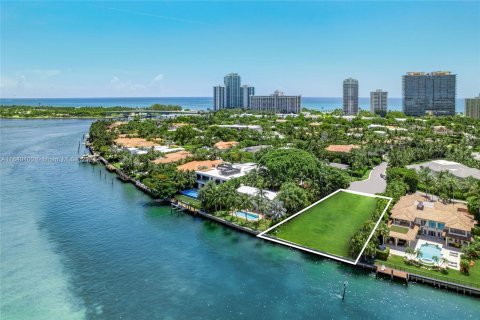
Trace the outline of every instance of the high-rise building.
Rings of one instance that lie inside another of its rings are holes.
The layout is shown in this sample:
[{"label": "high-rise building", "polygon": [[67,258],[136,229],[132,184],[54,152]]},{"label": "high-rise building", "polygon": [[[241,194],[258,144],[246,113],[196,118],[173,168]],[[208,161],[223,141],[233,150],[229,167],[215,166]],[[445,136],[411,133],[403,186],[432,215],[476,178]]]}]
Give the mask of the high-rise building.
[{"label": "high-rise building", "polygon": [[344,114],[351,115],[358,113],[358,88],[359,90],[358,80],[350,78],[343,80],[343,108]]},{"label": "high-rise building", "polygon": [[403,111],[406,115],[413,116],[423,116],[427,114],[436,115],[455,115],[456,83],[456,75],[446,71],[439,71],[430,73],[418,72],[409,72],[402,77],[403,95]]},{"label": "high-rise building", "polygon": [[214,87],[213,98],[214,96],[214,111],[217,111],[221,109],[225,108],[225,87],[220,85]]},{"label": "high-rise building", "polygon": [[242,105],[244,109],[249,109],[250,107],[250,97],[254,95],[255,93],[255,88],[252,86],[246,85],[242,85],[241,88],[242,101]]},{"label": "high-rise building", "polygon": [[378,114],[384,117],[387,111],[388,96],[388,92],[387,91],[383,91],[380,88],[375,91],[370,92],[370,109],[371,113]]},{"label": "high-rise building", "polygon": [[262,112],[281,113],[300,113],[301,109],[301,96],[287,96],[283,95],[283,92],[275,91],[274,94],[267,96],[250,96],[250,106],[251,110]]},{"label": "high-rise building", "polygon": [[474,98],[466,98],[465,101],[465,114],[467,117],[471,117],[475,119],[480,119],[480,93],[479,96]]},{"label": "high-rise building", "polygon": [[225,108],[239,108],[243,107],[242,100],[242,96],[240,87],[241,85],[241,80],[240,76],[236,73],[230,73],[224,77],[225,93]]}]

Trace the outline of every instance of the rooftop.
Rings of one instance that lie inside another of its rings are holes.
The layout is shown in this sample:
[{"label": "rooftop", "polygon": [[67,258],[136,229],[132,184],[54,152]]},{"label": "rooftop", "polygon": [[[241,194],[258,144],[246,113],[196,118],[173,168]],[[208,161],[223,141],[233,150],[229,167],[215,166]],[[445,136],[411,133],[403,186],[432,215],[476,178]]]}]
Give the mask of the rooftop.
[{"label": "rooftop", "polygon": [[231,148],[235,146],[239,145],[239,142],[235,141],[220,141],[216,143],[215,142],[214,147],[220,150],[223,150]]},{"label": "rooftop", "polygon": [[248,129],[252,130],[261,131],[262,129],[263,128],[259,125],[248,125],[232,124],[230,125],[227,124],[223,125],[213,125],[215,126],[224,128],[241,129]]},{"label": "rooftop", "polygon": [[454,175],[460,178],[465,178],[471,176],[477,179],[480,179],[480,169],[471,168],[459,163],[440,159],[441,160],[436,160],[425,162],[418,164],[408,165],[407,168],[412,168],[418,170],[423,167],[427,167],[436,172],[444,171],[448,171]]},{"label": "rooftop", "polygon": [[[252,196],[256,196],[259,192],[259,189],[255,187],[247,186],[239,186],[241,187],[237,188],[237,192],[245,194]],[[272,191],[267,190],[263,190],[263,194],[267,199],[272,200],[277,196],[277,193]]]},{"label": "rooftop", "polygon": [[229,164],[225,163],[224,164],[220,164],[216,166],[206,170],[196,170],[201,174],[208,177],[217,178],[221,180],[228,180],[234,178],[242,177],[243,176],[252,170],[256,168],[256,163]]},{"label": "rooftop", "polygon": [[176,162],[187,158],[192,156],[193,155],[189,152],[184,150],[180,151],[166,154],[165,156],[158,159],[153,160],[153,163],[157,164],[164,163],[162,164]]},{"label": "rooftop", "polygon": [[[395,226],[398,228],[392,228],[392,224],[390,223],[389,222],[389,227],[390,231],[389,232],[389,236],[395,238],[408,241],[415,241],[417,235],[419,230],[419,226],[415,225],[411,228],[409,227],[401,227]],[[403,229],[407,232],[402,232],[399,230]]]},{"label": "rooftop", "polygon": [[159,143],[153,141],[149,141],[143,138],[133,138],[121,137],[114,140],[114,144],[125,147],[150,147],[159,146]]},{"label": "rooftop", "polygon": [[[475,223],[474,217],[469,213],[465,204],[460,203],[448,204],[444,204],[441,202],[430,202],[422,195],[414,193],[416,194],[407,195],[400,198],[391,211],[391,218],[413,222],[417,219],[429,220],[444,223],[446,227],[469,231],[474,227]],[[423,209],[418,209],[417,206],[421,201],[423,204]]]},{"label": "rooftop", "polygon": [[357,145],[349,144],[351,145],[329,145],[325,150],[332,152],[337,152],[350,153],[353,149],[358,148],[360,147]]},{"label": "rooftop", "polygon": [[198,171],[209,170],[214,167],[224,162],[221,160],[206,160],[204,161],[192,161],[184,164],[177,167],[177,170],[184,171]]}]

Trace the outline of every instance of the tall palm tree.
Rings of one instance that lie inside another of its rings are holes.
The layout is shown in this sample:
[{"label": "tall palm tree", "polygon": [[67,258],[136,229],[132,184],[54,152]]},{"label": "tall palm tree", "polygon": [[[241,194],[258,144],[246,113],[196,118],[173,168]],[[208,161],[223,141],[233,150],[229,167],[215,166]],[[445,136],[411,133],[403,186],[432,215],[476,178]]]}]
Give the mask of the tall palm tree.
[{"label": "tall palm tree", "polygon": [[281,219],[286,216],[286,210],[284,206],[283,207],[283,202],[277,199],[273,199],[269,204],[269,215],[272,220],[277,221]]},{"label": "tall palm tree", "polygon": [[428,198],[428,192],[430,188],[430,186],[433,182],[434,181],[434,177],[432,173],[432,170],[428,167],[422,167],[419,171],[418,178],[419,176],[420,183],[424,185],[426,190],[425,196]]}]

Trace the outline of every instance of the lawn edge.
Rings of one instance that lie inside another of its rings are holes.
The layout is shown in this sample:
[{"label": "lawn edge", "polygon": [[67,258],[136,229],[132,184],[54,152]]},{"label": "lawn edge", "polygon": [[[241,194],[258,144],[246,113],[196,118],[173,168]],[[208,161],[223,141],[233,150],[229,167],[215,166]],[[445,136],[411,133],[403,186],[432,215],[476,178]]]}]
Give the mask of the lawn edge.
[{"label": "lawn edge", "polygon": [[[344,189],[339,189],[310,205],[284,220],[262,232],[257,235],[259,238],[281,244],[290,247],[322,256],[326,257],[346,263],[356,265],[361,257],[365,249],[379,225],[383,218],[393,199],[389,197],[355,191]],[[380,198],[389,200],[374,227],[372,231],[359,254],[355,260],[320,251],[310,248],[305,247],[288,241],[267,235],[267,233],[293,218],[301,214],[325,200],[340,192],[345,192],[365,196],[376,198]]]}]

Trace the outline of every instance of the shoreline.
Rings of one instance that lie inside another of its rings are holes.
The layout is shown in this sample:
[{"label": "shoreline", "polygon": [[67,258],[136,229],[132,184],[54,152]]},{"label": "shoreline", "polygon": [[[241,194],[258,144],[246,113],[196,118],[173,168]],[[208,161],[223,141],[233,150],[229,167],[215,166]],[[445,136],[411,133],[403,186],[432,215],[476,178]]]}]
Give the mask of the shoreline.
[{"label": "shoreline", "polygon": [[30,119],[35,120],[48,120],[52,119],[59,120],[70,120],[68,119],[77,120],[93,120],[105,118],[103,116],[95,117],[47,117],[16,117],[0,116],[0,119],[5,119],[22,120],[26,120]]},{"label": "shoreline", "polygon": [[[407,288],[409,282],[427,284],[439,289],[446,289],[454,292],[466,294],[476,297],[480,297],[480,288],[475,288],[455,283],[445,281],[424,276],[413,273],[408,273],[405,280]],[[241,226],[231,222],[209,214],[200,210],[194,209],[183,203],[183,211],[187,211],[192,215],[201,217],[247,234],[256,238],[262,232]],[[146,193],[155,200],[150,189],[137,180],[132,178],[125,174],[122,170],[115,167],[109,163],[106,159],[99,155],[95,154],[92,146],[88,144],[87,148],[92,155],[98,158],[108,171],[113,172],[123,181],[132,183],[138,189]],[[360,261],[355,265],[344,263],[342,264],[361,269],[367,269],[371,272],[375,272],[376,277],[390,277],[391,281],[398,281],[399,277],[394,277],[393,273],[388,275],[378,270],[381,269],[374,263],[364,262]],[[171,199],[163,199],[161,201],[171,206],[171,211],[175,210],[173,205],[179,205],[178,200],[175,204]],[[317,257],[318,255],[304,251],[299,250],[297,251]],[[329,261],[342,262],[340,261],[328,258]]]}]

